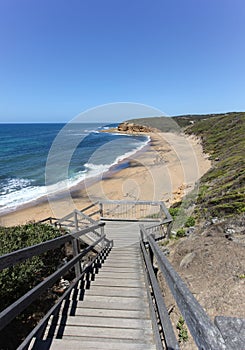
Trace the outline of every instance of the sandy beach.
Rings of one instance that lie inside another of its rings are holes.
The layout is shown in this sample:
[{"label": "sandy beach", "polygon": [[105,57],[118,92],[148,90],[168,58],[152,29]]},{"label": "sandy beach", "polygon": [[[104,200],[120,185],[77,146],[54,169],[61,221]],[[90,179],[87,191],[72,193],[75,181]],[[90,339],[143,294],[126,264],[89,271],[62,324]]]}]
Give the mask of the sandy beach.
[{"label": "sandy beach", "polygon": [[80,210],[92,202],[102,199],[141,200],[155,201],[160,200],[164,201],[167,207],[174,202],[178,201],[186,194],[193,189],[198,180],[211,166],[208,156],[203,153],[202,147],[199,139],[182,134],[166,133],[150,133],[151,142],[145,149],[126,160],[121,165],[121,170],[109,172],[98,178],[91,185],[91,182],[84,182],[72,192],[68,191],[63,198],[57,199],[51,197],[41,203],[34,203],[30,206],[13,212],[0,217],[0,225],[5,226],[12,226],[32,221],[38,221],[51,216],[52,217],[61,218],[74,210],[75,208]]}]

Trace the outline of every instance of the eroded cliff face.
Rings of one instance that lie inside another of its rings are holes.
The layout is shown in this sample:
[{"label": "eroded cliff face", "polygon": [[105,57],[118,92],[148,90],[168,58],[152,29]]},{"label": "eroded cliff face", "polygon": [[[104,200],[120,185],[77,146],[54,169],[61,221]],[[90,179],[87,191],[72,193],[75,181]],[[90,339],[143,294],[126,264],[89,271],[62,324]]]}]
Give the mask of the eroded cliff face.
[{"label": "eroded cliff face", "polygon": [[132,123],[124,122],[118,125],[118,131],[122,132],[133,133],[138,133],[142,132],[144,133],[153,132],[153,129],[147,126],[140,125]]}]

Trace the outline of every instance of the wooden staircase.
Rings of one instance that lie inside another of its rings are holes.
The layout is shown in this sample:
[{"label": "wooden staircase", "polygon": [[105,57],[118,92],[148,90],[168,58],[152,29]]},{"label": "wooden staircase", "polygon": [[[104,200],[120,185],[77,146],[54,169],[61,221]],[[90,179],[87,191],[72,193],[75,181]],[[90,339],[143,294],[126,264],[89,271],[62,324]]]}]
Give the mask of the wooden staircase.
[{"label": "wooden staircase", "polygon": [[[34,349],[87,349],[106,349],[111,350],[118,349],[151,350],[156,349],[151,320],[141,253],[138,241],[139,235],[139,223],[114,223],[107,223],[106,234],[111,240],[113,236],[115,246],[105,260],[98,274],[93,277],[94,281],[84,281],[80,283],[77,290],[71,295],[68,307],[63,306],[58,317],[54,320],[50,320],[44,339],[37,344]],[[127,232],[122,233],[123,226]]]},{"label": "wooden staircase", "polygon": [[[156,269],[162,275],[198,348],[214,350],[243,349],[244,339],[241,333],[244,319],[216,317],[214,324],[166,258],[157,241],[170,233],[172,219],[163,203],[138,201],[134,202],[116,201],[104,201],[89,206],[80,212],[76,210],[62,219],[48,218],[41,222],[64,228],[69,232],[56,238],[0,256],[0,271],[33,257],[68,244],[72,245],[73,257],[12,304],[6,307],[0,314],[0,330],[4,329],[18,315],[69,271],[74,269],[75,277],[68,287],[19,346],[17,350],[38,349],[61,349],[70,350],[83,349],[87,350],[96,349],[119,350],[123,349],[146,350],[161,350],[166,349],[179,350],[179,344],[174,331],[156,273]],[[88,246],[82,250],[78,241],[88,239]],[[227,328],[232,323],[233,335],[227,337]],[[101,220],[96,221],[90,217],[99,213]],[[88,209],[93,211],[85,214]],[[97,204],[100,209],[94,209]],[[148,206],[151,210],[149,215]]]}]

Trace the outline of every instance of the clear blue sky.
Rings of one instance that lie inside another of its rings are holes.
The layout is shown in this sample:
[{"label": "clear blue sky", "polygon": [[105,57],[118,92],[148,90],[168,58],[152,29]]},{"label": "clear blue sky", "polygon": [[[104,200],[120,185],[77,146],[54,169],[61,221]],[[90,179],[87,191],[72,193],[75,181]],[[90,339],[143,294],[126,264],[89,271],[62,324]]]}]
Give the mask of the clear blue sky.
[{"label": "clear blue sky", "polygon": [[0,122],[66,122],[82,111],[103,104],[114,102],[135,102],[150,105],[159,109],[169,115],[234,111],[245,111],[245,0],[41,0],[0,0]]}]

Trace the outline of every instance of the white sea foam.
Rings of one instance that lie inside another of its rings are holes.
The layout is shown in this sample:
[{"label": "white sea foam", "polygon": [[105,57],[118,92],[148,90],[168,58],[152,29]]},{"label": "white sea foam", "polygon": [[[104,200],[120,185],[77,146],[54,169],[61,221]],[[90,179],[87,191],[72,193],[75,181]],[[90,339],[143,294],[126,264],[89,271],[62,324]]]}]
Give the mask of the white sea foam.
[{"label": "white sea foam", "polygon": [[6,185],[2,186],[0,194],[0,213],[2,214],[7,212],[12,211],[24,205],[29,204],[34,201],[40,200],[46,196],[51,194],[56,195],[63,192],[71,189],[78,185],[83,181],[92,178],[96,178],[100,177],[105,173],[109,171],[112,167],[118,164],[124,160],[133,156],[137,152],[143,149],[150,141],[150,137],[148,137],[146,141],[141,143],[138,147],[135,147],[135,149],[117,157],[112,163],[104,164],[85,163],[85,170],[77,173],[73,177],[57,183],[53,185],[45,186],[33,186],[31,180],[21,179],[9,179]]},{"label": "white sea foam", "polygon": [[31,185],[31,180],[27,179],[19,178],[7,178],[2,185],[0,189],[0,195],[2,196],[20,189],[27,187]]}]

